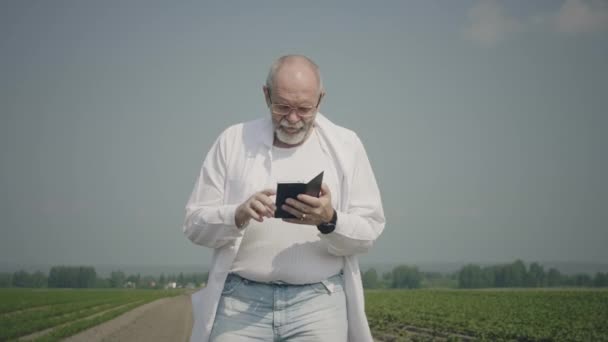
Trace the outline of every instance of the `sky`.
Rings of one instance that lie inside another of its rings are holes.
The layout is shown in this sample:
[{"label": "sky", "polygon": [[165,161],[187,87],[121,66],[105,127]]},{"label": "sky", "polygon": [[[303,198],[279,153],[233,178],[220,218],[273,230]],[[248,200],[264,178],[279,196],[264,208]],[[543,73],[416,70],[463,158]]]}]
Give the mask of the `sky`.
[{"label": "sky", "polygon": [[361,262],[509,262],[518,258],[528,261],[608,262],[608,133],[608,0],[527,1],[381,1],[308,2],[276,1],[53,1],[10,0],[0,2],[0,259],[1,263],[38,264],[209,265],[212,251],[189,241],[182,232],[186,204],[207,151],[227,126],[269,115],[261,90],[269,67],[278,56],[291,53],[307,55],[319,64],[327,93],[320,110],[333,121],[355,131],[363,141],[379,185],[387,222],[384,232]]}]

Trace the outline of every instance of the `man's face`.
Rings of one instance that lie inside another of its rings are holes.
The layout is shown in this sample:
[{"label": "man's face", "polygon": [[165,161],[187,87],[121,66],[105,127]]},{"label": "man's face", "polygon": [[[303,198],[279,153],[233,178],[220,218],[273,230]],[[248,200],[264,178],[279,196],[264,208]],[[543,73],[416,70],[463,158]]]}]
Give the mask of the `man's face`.
[{"label": "man's face", "polygon": [[[307,72],[299,70],[279,70],[275,76],[272,89],[264,88],[267,102],[271,110],[271,114],[275,132],[275,137],[281,142],[288,145],[297,145],[301,143],[305,140],[313,126],[317,111],[319,102],[322,97],[316,76],[312,71]],[[273,106],[291,107],[289,113],[283,115],[273,111]]]}]

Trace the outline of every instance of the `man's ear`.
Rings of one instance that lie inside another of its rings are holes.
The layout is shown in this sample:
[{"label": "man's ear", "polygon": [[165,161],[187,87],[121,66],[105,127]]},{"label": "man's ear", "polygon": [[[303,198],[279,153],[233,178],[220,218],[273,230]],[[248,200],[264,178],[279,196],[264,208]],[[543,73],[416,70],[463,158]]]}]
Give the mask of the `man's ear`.
[{"label": "man's ear", "polygon": [[265,85],[263,87],[263,91],[266,103],[269,108],[271,104],[270,97],[270,92],[269,88]]},{"label": "man's ear", "polygon": [[317,108],[320,108],[321,103],[326,94],[325,91],[322,91],[320,94],[317,105]]}]

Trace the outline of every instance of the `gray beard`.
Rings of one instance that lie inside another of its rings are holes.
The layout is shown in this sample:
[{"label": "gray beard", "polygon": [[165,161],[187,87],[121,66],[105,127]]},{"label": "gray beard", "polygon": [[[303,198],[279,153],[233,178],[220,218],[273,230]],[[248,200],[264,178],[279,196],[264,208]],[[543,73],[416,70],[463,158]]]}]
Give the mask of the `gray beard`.
[{"label": "gray beard", "polygon": [[301,126],[301,131],[294,135],[288,133],[282,130],[283,125],[281,123],[286,122],[284,118],[276,125],[275,130],[276,138],[283,143],[290,145],[296,145],[302,143],[311,127],[312,127],[312,122],[311,124],[307,124],[300,120]]},{"label": "gray beard", "polygon": [[276,136],[278,140],[286,144],[291,145],[295,145],[299,144],[303,141],[308,131],[309,130],[303,129],[301,131],[294,135],[289,134],[285,132],[279,127],[279,128],[275,129]]}]

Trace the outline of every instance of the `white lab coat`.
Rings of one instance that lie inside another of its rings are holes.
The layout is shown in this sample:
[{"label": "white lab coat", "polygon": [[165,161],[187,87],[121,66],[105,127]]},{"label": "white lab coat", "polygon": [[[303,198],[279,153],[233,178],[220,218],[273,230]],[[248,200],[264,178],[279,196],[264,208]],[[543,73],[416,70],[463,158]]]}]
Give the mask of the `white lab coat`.
[{"label": "white lab coat", "polygon": [[[183,232],[193,243],[214,249],[207,286],[191,295],[194,323],[190,342],[207,342],[209,337],[225,280],[237,253],[245,229],[236,228],[234,215],[237,207],[255,192],[263,189],[270,174],[272,165],[273,126],[270,116],[252,121],[231,126],[220,135],[206,156],[191,196],[187,204]],[[320,138],[322,149],[333,159],[340,181],[340,200],[337,207],[338,219],[335,231],[326,235],[318,235],[328,243],[328,250],[331,254],[344,257],[344,272],[348,325],[348,341],[373,341],[364,310],[364,298],[359,266],[356,255],[368,251],[385,227],[385,219],[378,187],[364,147],[357,135],[352,131],[334,124],[319,112],[314,123]]]}]

